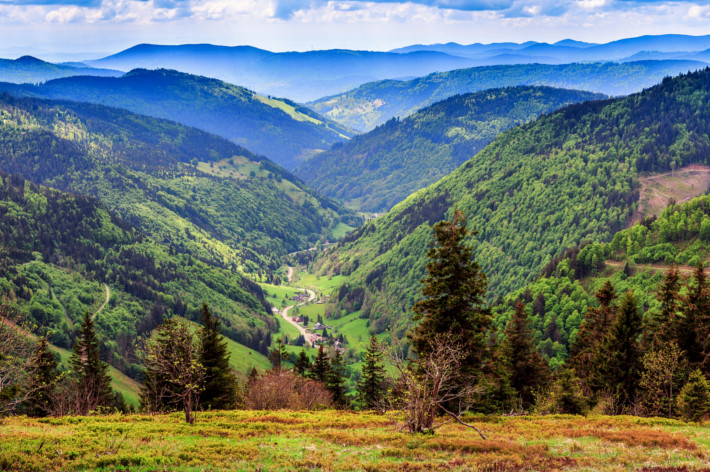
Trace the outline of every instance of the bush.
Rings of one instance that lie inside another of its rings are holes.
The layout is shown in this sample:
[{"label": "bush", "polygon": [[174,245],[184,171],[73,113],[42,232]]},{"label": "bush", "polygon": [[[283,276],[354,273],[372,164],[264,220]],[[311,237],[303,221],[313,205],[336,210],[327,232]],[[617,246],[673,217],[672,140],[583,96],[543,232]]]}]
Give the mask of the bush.
[{"label": "bush", "polygon": [[691,374],[688,381],[679,394],[677,401],[679,411],[684,420],[697,422],[703,419],[710,408],[710,388],[706,379],[699,370],[695,370]]},{"label": "bush", "polygon": [[569,414],[586,415],[589,410],[589,402],[588,398],[584,396],[580,386],[580,379],[574,375],[574,371],[569,368],[560,372],[555,381],[551,389],[538,396],[537,401],[537,412],[543,414]]},{"label": "bush", "polygon": [[281,409],[302,410],[310,410],[333,406],[332,396],[323,383],[301,377],[290,371],[276,370],[267,372],[250,380],[245,393],[244,401],[246,408],[254,410],[277,410]]}]

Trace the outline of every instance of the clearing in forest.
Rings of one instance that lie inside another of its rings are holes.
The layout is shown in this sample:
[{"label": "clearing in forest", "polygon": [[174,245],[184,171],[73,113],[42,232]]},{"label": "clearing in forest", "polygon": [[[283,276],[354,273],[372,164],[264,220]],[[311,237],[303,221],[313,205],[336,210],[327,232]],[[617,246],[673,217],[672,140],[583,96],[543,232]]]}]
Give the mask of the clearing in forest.
[{"label": "clearing in forest", "polygon": [[706,193],[710,187],[710,167],[701,165],[692,165],[672,172],[639,178],[640,186],[640,195],[638,208],[630,222],[629,227],[647,217],[654,215],[659,216],[672,199],[677,203],[681,203]]}]

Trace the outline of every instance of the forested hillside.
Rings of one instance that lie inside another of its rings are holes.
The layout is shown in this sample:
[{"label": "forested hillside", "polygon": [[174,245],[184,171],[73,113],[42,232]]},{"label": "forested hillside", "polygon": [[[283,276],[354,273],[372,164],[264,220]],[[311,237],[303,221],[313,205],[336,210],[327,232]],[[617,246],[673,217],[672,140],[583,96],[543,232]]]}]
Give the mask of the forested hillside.
[{"label": "forested hillside", "polygon": [[343,126],[329,121],[310,110],[288,100],[262,96],[244,88],[214,79],[167,70],[135,70],[121,77],[74,77],[50,81],[39,85],[0,85],[0,90],[5,90],[15,95],[22,94],[31,96],[89,102],[122,108],[141,114],[168,119],[222,136],[254,152],[265,155],[278,164],[289,169],[294,168],[299,161],[327,148],[334,143],[344,141],[352,134]]},{"label": "forested hillside", "polygon": [[520,299],[532,307],[533,315],[530,319],[535,330],[539,348],[552,362],[552,367],[559,366],[569,353],[569,348],[575,339],[587,307],[599,307],[593,295],[609,280],[619,295],[632,290],[648,318],[660,312],[662,305],[659,295],[661,283],[674,265],[679,269],[681,280],[690,277],[698,263],[707,264],[710,257],[710,197],[702,196],[683,204],[672,204],[660,215],[646,219],[630,228],[616,233],[610,242],[590,244],[570,249],[546,266],[538,279],[526,287],[510,294],[497,310],[496,325],[500,332],[512,315],[516,301]]},{"label": "forested hillside", "polygon": [[[320,239],[332,238],[332,230],[345,220],[355,224],[358,220],[329,201],[315,195],[300,181],[269,161],[214,135],[173,123],[98,105],[16,98],[0,94],[0,170],[20,174],[33,181],[67,191],[96,197],[145,234],[179,252],[222,266],[250,273],[256,277],[269,277],[270,271],[280,267],[280,257],[289,252],[309,248]],[[235,159],[248,163],[256,171],[245,175],[218,176],[197,170],[197,166],[220,167]]]},{"label": "forested hillside", "polygon": [[524,85],[538,85],[598,92],[613,96],[625,95],[659,83],[663,78],[706,67],[706,63],[690,61],[643,61],[624,63],[582,63],[560,65],[524,64],[478,67],[431,74],[425,77],[405,81],[389,80],[369,83],[347,92],[311,102],[307,104],[322,115],[355,129],[365,131],[370,130],[396,116],[405,117],[421,108],[454,95],[501,87]]},{"label": "forested hillside", "polygon": [[625,98],[573,105],[502,134],[488,147],[438,183],[414,194],[385,215],[363,226],[340,242],[336,248],[317,261],[316,268],[322,273],[350,274],[350,284],[341,289],[338,297],[341,307],[351,311],[362,310],[362,316],[370,318],[371,328],[378,332],[390,329],[401,337],[410,321],[410,308],[418,296],[419,282],[424,272],[424,255],[431,236],[430,225],[449,216],[454,208],[464,211],[469,217],[469,228],[479,231],[471,240],[476,258],[489,278],[490,297],[502,296],[527,284],[557,255],[586,241],[607,242],[628,223],[639,198],[638,173],[667,171],[687,164],[706,162],[710,153],[709,125],[710,121],[710,69],[665,80],[658,86]]},{"label": "forested hillside", "polygon": [[313,189],[326,196],[342,201],[346,206],[372,212],[386,211],[412,193],[433,183],[447,175],[486,146],[502,131],[526,122],[539,115],[572,103],[604,98],[601,94],[543,87],[515,87],[455,96],[432,105],[402,120],[393,119],[371,131],[318,155],[301,165],[296,171]]},{"label": "forested hillside", "polygon": [[140,375],[134,350],[141,339],[165,318],[176,314],[197,319],[201,302],[208,302],[223,321],[227,336],[265,353],[269,343],[269,331],[274,329],[269,307],[259,287],[234,271],[220,268],[149,239],[92,198],[67,194],[31,183],[20,176],[0,173],[0,290],[6,303],[13,305],[22,316],[20,320],[59,347],[71,348],[85,311],[94,314],[100,337],[102,358],[133,377]]}]

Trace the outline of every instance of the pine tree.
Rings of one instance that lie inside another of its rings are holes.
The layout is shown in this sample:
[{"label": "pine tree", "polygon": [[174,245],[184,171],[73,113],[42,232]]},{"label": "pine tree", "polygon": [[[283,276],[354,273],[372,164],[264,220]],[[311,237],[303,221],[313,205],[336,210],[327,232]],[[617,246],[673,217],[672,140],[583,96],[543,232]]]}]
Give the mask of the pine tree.
[{"label": "pine tree", "polygon": [[29,383],[26,388],[30,395],[29,399],[26,405],[26,412],[29,416],[44,417],[51,413],[53,409],[54,395],[61,377],[55,357],[49,348],[49,344],[44,336],[39,340],[36,348],[32,355],[29,364]]},{"label": "pine tree", "polygon": [[381,360],[383,355],[376,338],[372,335],[368,348],[363,357],[364,363],[362,370],[362,378],[358,386],[358,397],[364,408],[365,409],[374,409],[380,407],[384,394],[385,371]]},{"label": "pine tree", "polygon": [[539,354],[535,346],[534,334],[529,322],[526,308],[522,302],[518,302],[513,317],[508,323],[505,330],[505,337],[500,347],[503,361],[508,366],[507,371],[510,378],[510,386],[516,391],[521,403],[522,408],[527,409],[534,403],[536,393],[549,384],[550,378],[549,367],[546,362]]},{"label": "pine tree", "polygon": [[72,355],[70,359],[70,364],[74,375],[76,400],[76,414],[84,415],[101,407],[111,407],[114,402],[114,396],[111,386],[111,378],[109,374],[109,365],[101,361],[99,351],[100,347],[93,321],[90,314],[86,311],[78,339],[74,346]]},{"label": "pine tree", "polygon": [[205,381],[200,397],[200,404],[203,408],[220,409],[230,409],[235,407],[237,396],[237,379],[230,365],[230,354],[226,342],[220,332],[220,320],[212,314],[205,302],[201,311],[203,325],[200,335],[200,353],[199,360],[205,370]]},{"label": "pine tree", "polygon": [[312,364],[309,372],[309,376],[311,379],[326,383],[328,376],[330,368],[330,364],[327,356],[323,348],[323,345],[320,345],[319,347],[317,356]]},{"label": "pine tree", "polygon": [[699,367],[705,357],[704,353],[708,351],[706,347],[706,337],[704,333],[710,324],[710,292],[703,263],[699,262],[694,272],[693,284],[689,284],[687,296],[683,308],[683,316],[679,319],[678,342],[679,347],[685,352],[686,358],[692,367]]},{"label": "pine tree", "polygon": [[635,398],[641,374],[641,352],[638,339],[642,331],[642,318],[635,297],[629,290],[624,296],[619,307],[617,316],[601,346],[601,351],[605,355],[597,357],[599,363],[597,373],[599,387],[608,391],[615,397],[621,409],[630,407]]},{"label": "pine tree", "polygon": [[572,369],[563,369],[558,375],[544,403],[547,407],[547,411],[540,411],[548,413],[573,414],[579,415],[586,414],[589,408],[589,401],[583,393],[581,387],[581,382]]},{"label": "pine tree", "polygon": [[700,370],[696,370],[691,373],[688,381],[679,394],[677,404],[682,417],[687,421],[700,421],[707,415],[710,410],[710,387],[705,377]]},{"label": "pine tree", "polygon": [[328,390],[332,395],[334,404],[339,408],[342,408],[346,406],[347,402],[345,395],[345,366],[342,356],[338,350],[335,350],[335,354],[331,360],[329,370],[326,376],[326,386]]},{"label": "pine tree", "polygon": [[309,357],[304,348],[299,354],[294,365],[294,370],[298,375],[305,376],[311,367],[311,362]]},{"label": "pine tree", "polygon": [[581,379],[583,388],[586,394],[590,393],[593,385],[592,376],[596,366],[599,362],[598,356],[601,354],[600,347],[610,328],[616,316],[616,307],[614,303],[616,296],[614,288],[608,280],[603,287],[596,292],[595,296],[600,306],[599,308],[588,308],[575,340],[570,349],[570,364],[574,369],[577,376]]},{"label": "pine tree", "polygon": [[460,343],[464,354],[462,361],[462,374],[479,374],[488,357],[486,333],[491,325],[491,311],[483,306],[487,281],[478,264],[472,260],[472,250],[464,241],[471,234],[466,227],[466,219],[462,211],[456,210],[451,222],[441,221],[433,226],[435,240],[427,254],[429,261],[426,266],[429,275],[422,281],[424,285],[422,293],[425,298],[417,302],[413,308],[415,321],[419,321],[418,325],[410,335],[415,353],[422,358],[430,353],[437,338],[444,334],[450,334],[455,342]]},{"label": "pine tree", "polygon": [[644,333],[644,346],[648,349],[656,349],[664,345],[673,340],[679,339],[679,315],[681,298],[679,293],[681,288],[680,281],[680,277],[676,267],[672,267],[667,273],[659,289],[657,297],[661,303],[661,307],[660,311],[651,317]]}]

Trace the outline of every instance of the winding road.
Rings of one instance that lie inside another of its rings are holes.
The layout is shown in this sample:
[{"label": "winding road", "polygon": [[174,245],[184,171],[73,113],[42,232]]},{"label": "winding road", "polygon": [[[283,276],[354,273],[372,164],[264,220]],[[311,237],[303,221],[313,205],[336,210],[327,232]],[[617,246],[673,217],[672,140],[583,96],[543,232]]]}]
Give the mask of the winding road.
[{"label": "winding road", "polygon": [[[303,326],[294,321],[292,317],[288,316],[288,312],[297,305],[291,305],[284,308],[281,314],[284,319],[295,327],[304,338],[308,344],[312,344],[312,333],[308,332]],[[299,288],[297,289],[301,291],[305,291],[309,294],[309,298],[305,301],[298,304],[299,307],[311,302],[316,299],[316,295],[314,291],[307,289]],[[289,271],[293,270],[289,266]]]},{"label": "winding road", "polygon": [[106,294],[105,301],[97,311],[92,317],[92,321],[94,321],[96,317],[105,307],[109,301],[110,295],[110,290],[108,285],[104,283]]}]

